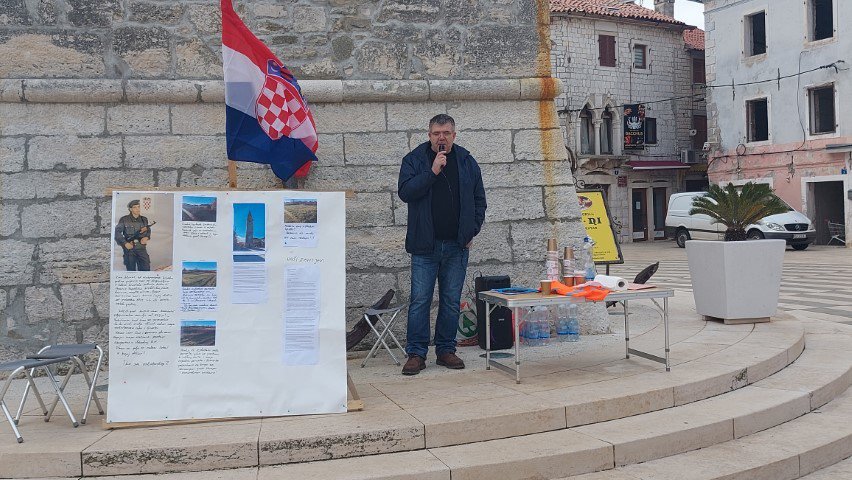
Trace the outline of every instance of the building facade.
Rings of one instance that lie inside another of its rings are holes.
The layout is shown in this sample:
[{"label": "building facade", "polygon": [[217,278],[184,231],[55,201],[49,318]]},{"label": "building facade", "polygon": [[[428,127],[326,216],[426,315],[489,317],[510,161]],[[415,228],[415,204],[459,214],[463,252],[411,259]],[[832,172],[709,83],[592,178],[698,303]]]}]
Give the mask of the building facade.
[{"label": "building facade", "polygon": [[[686,190],[701,190],[706,184],[703,150],[706,127],[703,81],[703,32],[673,19],[673,0],[658,2],[657,11],[619,0],[551,0],[551,52],[554,75],[564,83],[564,94],[556,99],[566,141],[579,187],[604,189],[620,242],[661,240],[665,238],[664,223],[669,195]],[[641,145],[628,147],[625,139],[637,125],[645,140]],[[626,122],[625,115],[635,117],[638,104],[644,113],[644,122]]]},{"label": "building facade", "polygon": [[852,160],[852,116],[848,99],[852,94],[852,58],[852,34],[841,26],[852,23],[852,3],[840,0],[708,0],[704,2],[707,33],[707,64],[710,152],[709,176],[712,182],[741,184],[750,181],[767,183],[790,205],[809,216],[817,230],[817,244],[827,244],[832,238],[829,222],[836,227],[844,224],[848,247],[852,225],[852,178],[849,174]]}]

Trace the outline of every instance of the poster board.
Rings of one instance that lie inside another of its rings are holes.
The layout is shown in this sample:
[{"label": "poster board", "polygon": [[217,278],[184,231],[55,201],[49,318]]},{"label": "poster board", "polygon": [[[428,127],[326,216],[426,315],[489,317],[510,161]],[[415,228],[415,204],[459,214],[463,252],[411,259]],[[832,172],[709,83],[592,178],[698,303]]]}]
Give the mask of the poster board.
[{"label": "poster board", "polygon": [[[114,191],[113,196],[113,230],[110,295],[110,381],[107,423],[289,415],[346,412],[347,406],[345,327],[345,195],[340,192],[268,191]],[[150,223],[150,238],[143,241],[135,232]],[[128,203],[138,201],[138,216],[134,216]]]},{"label": "poster board", "polygon": [[602,190],[577,190],[578,200],[581,212],[581,219],[588,235],[595,243],[593,252],[594,262],[598,264],[620,264],[624,263],[623,257],[612,223],[606,199]]}]

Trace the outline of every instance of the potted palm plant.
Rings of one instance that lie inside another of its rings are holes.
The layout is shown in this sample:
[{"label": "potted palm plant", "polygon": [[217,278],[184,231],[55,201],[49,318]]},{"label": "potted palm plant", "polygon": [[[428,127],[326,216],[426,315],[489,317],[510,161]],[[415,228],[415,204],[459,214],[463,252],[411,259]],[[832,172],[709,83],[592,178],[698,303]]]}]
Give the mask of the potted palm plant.
[{"label": "potted palm plant", "polygon": [[703,214],[711,217],[714,223],[722,224],[726,228],[723,241],[687,241],[686,247],[697,313],[704,316],[723,320],[726,324],[766,322],[777,311],[784,252],[786,244],[784,240],[746,240],[747,227],[757,223],[767,216],[785,212],[789,209],[772,191],[768,185],[748,182],[739,189],[730,183],[726,186],[710,185],[707,194],[694,199],[689,215]]}]

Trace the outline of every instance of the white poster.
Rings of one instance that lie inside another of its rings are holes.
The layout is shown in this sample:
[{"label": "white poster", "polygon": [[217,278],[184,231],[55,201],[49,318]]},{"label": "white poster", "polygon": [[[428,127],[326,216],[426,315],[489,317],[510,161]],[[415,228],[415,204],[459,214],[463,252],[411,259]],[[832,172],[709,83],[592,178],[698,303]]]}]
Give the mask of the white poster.
[{"label": "white poster", "polygon": [[113,194],[113,248],[110,299],[110,378],[108,422],[136,422],[187,419],[291,415],[345,412],[347,402],[345,336],[345,254],[345,199],[343,193],[285,191],[255,192],[120,192]]}]

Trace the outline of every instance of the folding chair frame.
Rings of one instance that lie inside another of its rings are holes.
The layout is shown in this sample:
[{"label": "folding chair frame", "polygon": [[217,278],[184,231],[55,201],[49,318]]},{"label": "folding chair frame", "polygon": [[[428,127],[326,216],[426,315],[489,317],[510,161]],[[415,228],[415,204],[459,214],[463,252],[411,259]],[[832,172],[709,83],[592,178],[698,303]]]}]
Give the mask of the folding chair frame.
[{"label": "folding chair frame", "polygon": [[60,388],[57,380],[50,368],[51,365],[60,363],[70,361],[72,357],[57,357],[59,358],[38,360],[36,359],[29,359],[11,363],[20,363],[20,366],[13,369],[7,378],[0,392],[0,408],[3,412],[15,435],[18,443],[23,443],[23,438],[18,428],[19,419],[13,418],[8,408],[4,399],[13,380],[19,373],[23,373],[27,381],[26,391],[32,390],[45,416],[45,421],[47,421],[48,411],[32,376],[36,369],[43,368],[47,375],[57,397],[57,401],[61,401],[75,428],[79,426],[79,423],[73,414]]},{"label": "folding chair frame", "polygon": [[[63,393],[76,367],[81,372],[87,384],[88,394],[80,423],[86,424],[88,412],[93,399],[100,414],[104,415],[104,410],[96,393],[95,389],[103,358],[103,349],[94,343],[84,352],[79,351],[83,345],[68,344],[66,345],[49,345],[44,347],[36,354],[27,357],[33,359],[49,359],[68,356],[72,363],[59,388]],[[98,351],[98,358],[94,372],[91,379],[88,374],[83,357],[94,348]],[[26,400],[30,386],[28,382],[14,420],[17,425],[23,413],[24,404]],[[45,412],[45,422],[49,421],[59,401],[58,396]],[[70,351],[70,355],[62,355],[62,350]]]},{"label": "folding chair frame", "polygon": [[[402,353],[405,351],[391,329],[392,326],[399,314],[407,305],[401,305],[391,308],[378,310],[374,309],[368,309],[364,314],[371,329],[378,338],[362,363],[360,367],[364,368],[368,360],[376,355],[379,345],[382,345],[397,365],[401,365],[401,363],[394,354],[391,349],[385,341],[385,337],[390,337]],[[382,329],[380,333],[373,323],[369,320],[368,316],[373,316],[377,319],[375,323]],[[382,316],[386,314],[393,314],[387,321]]]}]

